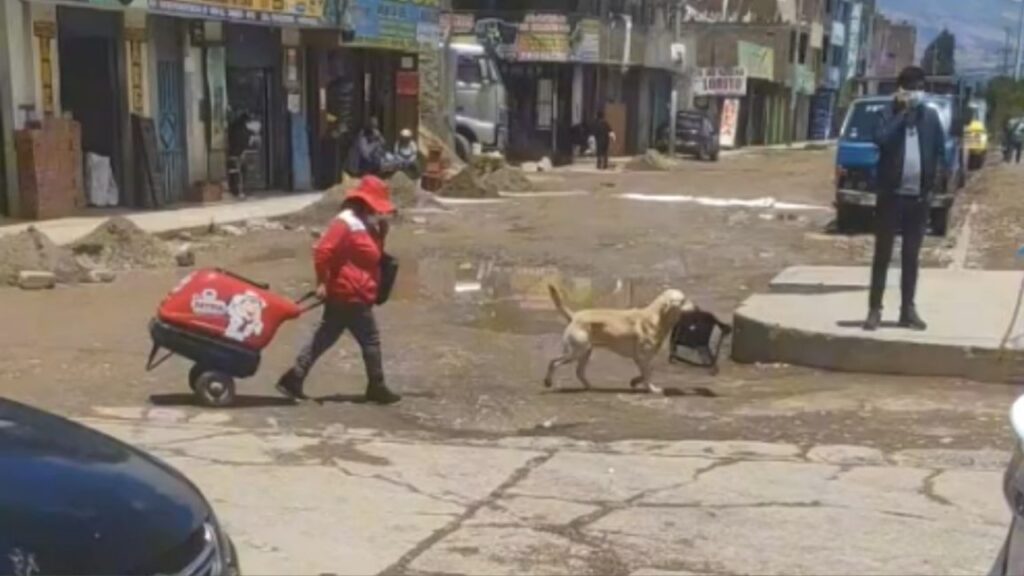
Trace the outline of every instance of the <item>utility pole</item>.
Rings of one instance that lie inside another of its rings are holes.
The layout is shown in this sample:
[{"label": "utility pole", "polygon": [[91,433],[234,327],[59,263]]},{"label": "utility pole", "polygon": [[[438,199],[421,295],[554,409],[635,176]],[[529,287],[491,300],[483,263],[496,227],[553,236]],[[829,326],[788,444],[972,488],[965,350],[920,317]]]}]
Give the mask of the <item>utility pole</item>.
[{"label": "utility pole", "polygon": [[787,144],[792,145],[795,139],[795,135],[797,123],[796,113],[797,109],[798,89],[798,68],[800,48],[802,13],[802,0],[796,0],[796,11],[792,34],[791,38],[794,44],[791,65],[792,70],[791,73],[790,124],[787,131]]},{"label": "utility pole", "polygon": [[1003,63],[1001,69],[1001,74],[1004,76],[1010,76],[1010,56],[1012,51],[1011,42],[1012,29],[1007,25],[1004,29],[1004,44],[1001,50],[1003,58]]},{"label": "utility pole", "polygon": [[[673,72],[673,84],[671,94],[669,128],[668,134],[669,158],[674,157],[676,152],[676,137],[679,91],[679,83],[682,73],[684,62],[680,62],[678,66],[680,68]],[[682,0],[677,0],[674,13],[674,41],[678,44],[681,40],[681,36]]]},{"label": "utility pole", "polygon": [[1019,81],[1021,77],[1022,55],[1022,39],[1024,39],[1024,0],[1020,0],[1021,7],[1019,15],[1016,48],[1015,55],[1016,53],[1015,65],[1014,80]]}]

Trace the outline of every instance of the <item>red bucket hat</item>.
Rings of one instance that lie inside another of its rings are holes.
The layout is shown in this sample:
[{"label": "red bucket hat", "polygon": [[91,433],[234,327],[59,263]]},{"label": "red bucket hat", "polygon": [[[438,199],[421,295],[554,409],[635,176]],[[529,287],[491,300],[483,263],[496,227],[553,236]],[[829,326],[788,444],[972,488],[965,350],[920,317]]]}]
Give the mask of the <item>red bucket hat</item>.
[{"label": "red bucket hat", "polygon": [[346,199],[358,199],[363,201],[374,213],[381,214],[389,214],[395,212],[395,207],[390,198],[390,189],[388,184],[376,176],[369,175],[362,178],[358,186],[349,191],[346,196]]}]

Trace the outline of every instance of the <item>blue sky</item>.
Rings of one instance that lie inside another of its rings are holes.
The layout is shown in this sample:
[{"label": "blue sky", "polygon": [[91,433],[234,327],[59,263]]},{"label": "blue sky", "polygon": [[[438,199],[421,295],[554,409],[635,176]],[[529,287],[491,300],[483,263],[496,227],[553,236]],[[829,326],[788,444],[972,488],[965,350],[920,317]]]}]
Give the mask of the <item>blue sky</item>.
[{"label": "blue sky", "polygon": [[1002,48],[1005,42],[1004,29],[1008,26],[1012,28],[1011,46],[1015,46],[1018,17],[1020,5],[1012,0],[878,0],[882,11],[895,20],[908,20],[918,26],[918,53],[922,52],[924,48],[944,27],[948,27],[957,37],[958,47],[957,61],[958,69],[982,67],[997,67],[1003,64]]}]

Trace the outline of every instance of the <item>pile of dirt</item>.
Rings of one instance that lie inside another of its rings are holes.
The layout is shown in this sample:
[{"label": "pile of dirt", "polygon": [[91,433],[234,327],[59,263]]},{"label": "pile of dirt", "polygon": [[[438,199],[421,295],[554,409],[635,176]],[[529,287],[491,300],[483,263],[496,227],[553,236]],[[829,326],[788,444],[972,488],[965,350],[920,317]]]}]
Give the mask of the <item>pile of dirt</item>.
[{"label": "pile of dirt", "polygon": [[46,235],[30,226],[26,231],[0,238],[0,284],[13,285],[17,283],[19,273],[23,271],[48,271],[54,274],[59,283],[76,283],[87,279],[89,270],[77,261],[70,251],[55,244]]},{"label": "pile of dirt", "polygon": [[141,268],[175,267],[175,259],[171,250],[163,241],[144,231],[129,219],[122,217],[115,217],[107,220],[88,235],[72,244],[71,249],[80,263],[111,270],[124,270]]},{"label": "pile of dirt", "polygon": [[417,191],[419,187],[418,183],[403,172],[397,172],[390,178],[388,182],[390,186],[391,198],[396,207],[400,209],[405,208],[415,207],[417,203]]},{"label": "pile of dirt", "polygon": [[297,212],[282,219],[284,223],[294,226],[325,226],[340,213],[342,204],[348,192],[358,184],[358,180],[346,176],[341,182],[326,190],[319,200]]},{"label": "pile of dirt", "polygon": [[468,167],[463,169],[445,183],[439,192],[439,196],[453,198],[493,198],[498,196],[498,189],[489,183],[479,177],[471,167]]},{"label": "pile of dirt", "polygon": [[499,169],[486,176],[484,180],[486,184],[490,185],[499,191],[510,192],[531,192],[535,190],[533,183],[525,175],[523,171],[516,168],[506,166]]},{"label": "pile of dirt", "polygon": [[644,155],[636,157],[626,165],[626,170],[639,171],[670,171],[675,167],[675,163],[670,159],[653,149],[649,149]]}]

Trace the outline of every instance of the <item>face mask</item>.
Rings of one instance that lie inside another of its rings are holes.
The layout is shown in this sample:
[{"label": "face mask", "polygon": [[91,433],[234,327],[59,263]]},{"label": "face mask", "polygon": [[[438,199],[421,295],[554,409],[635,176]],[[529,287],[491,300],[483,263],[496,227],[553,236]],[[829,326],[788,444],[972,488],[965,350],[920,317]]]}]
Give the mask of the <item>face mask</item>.
[{"label": "face mask", "polygon": [[368,224],[374,227],[379,227],[381,223],[388,220],[388,217],[383,215],[377,214],[373,214],[366,217],[366,219]]},{"label": "face mask", "polygon": [[908,100],[911,105],[915,105],[920,104],[924,97],[925,92],[920,90],[913,91],[908,91]]}]

